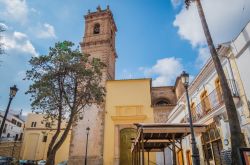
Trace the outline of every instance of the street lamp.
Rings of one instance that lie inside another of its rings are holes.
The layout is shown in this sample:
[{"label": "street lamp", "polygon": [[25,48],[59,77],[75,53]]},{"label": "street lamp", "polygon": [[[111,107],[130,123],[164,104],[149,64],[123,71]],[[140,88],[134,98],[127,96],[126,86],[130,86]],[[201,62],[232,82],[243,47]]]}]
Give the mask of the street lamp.
[{"label": "street lamp", "polygon": [[5,123],[8,113],[10,105],[18,90],[18,89],[15,84],[12,88],[11,86],[10,89],[9,100],[7,108],[5,112],[5,114],[3,120],[1,124],[0,131],[0,140],[2,138],[2,134]]},{"label": "street lamp", "polygon": [[87,157],[88,143],[88,137],[90,129],[88,126],[86,129],[87,136],[86,143],[86,148],[85,161],[85,165],[87,165]]},{"label": "street lamp", "polygon": [[197,149],[194,133],[193,123],[192,120],[192,116],[190,108],[189,96],[188,92],[189,78],[189,74],[184,71],[183,72],[181,75],[181,79],[183,84],[185,88],[187,102],[189,117],[190,127],[191,133],[191,137],[192,153],[192,159],[193,165],[200,165],[200,161],[198,147]]}]

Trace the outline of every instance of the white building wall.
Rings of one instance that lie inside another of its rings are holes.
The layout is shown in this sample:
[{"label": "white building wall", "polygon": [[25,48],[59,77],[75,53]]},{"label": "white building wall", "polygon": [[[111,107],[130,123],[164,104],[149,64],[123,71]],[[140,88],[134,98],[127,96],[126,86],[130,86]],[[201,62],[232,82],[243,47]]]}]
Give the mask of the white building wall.
[{"label": "white building wall", "polygon": [[[211,92],[215,91],[216,87],[215,82],[218,77],[215,69],[208,60],[207,66],[204,67],[199,74],[189,86],[189,91],[190,103],[194,102],[196,107],[201,101],[200,96],[206,89],[208,96]],[[222,144],[225,149],[229,149],[229,145],[225,146],[223,143],[224,139],[230,140],[230,135],[228,123],[222,116],[223,112],[225,112],[225,108],[221,107],[220,109],[216,109],[207,115],[203,116],[197,123],[202,124],[210,124],[215,121],[214,117],[221,116],[218,125],[220,132]],[[170,114],[169,116],[168,123],[181,123],[184,117],[188,115],[188,112],[186,104],[186,97],[185,92],[178,102],[178,104]],[[234,79],[234,75],[232,72],[231,66],[229,60],[226,58],[221,58],[222,65],[227,79],[232,80]],[[184,160],[185,164],[187,164],[187,157],[186,153],[189,149],[191,152],[191,146],[190,135],[184,138],[182,143]],[[205,161],[202,148],[201,139],[201,134],[196,134],[196,142],[199,150],[200,156],[201,164],[205,164]],[[169,151],[171,154],[166,155],[167,159],[167,164],[170,164],[172,161],[172,154],[170,150]],[[157,160],[158,163],[161,164],[161,154]],[[240,111],[241,107],[238,107],[238,111]],[[213,107],[212,101],[210,106]],[[212,161],[209,163],[213,163]]]},{"label": "white building wall", "polygon": [[235,58],[238,68],[244,87],[245,92],[248,100],[250,100],[250,78],[249,80],[250,72],[249,66],[250,60],[250,21],[234,41],[232,41],[231,46],[233,52],[235,56]]},{"label": "white building wall", "polygon": [[[236,39],[230,44],[231,48],[231,52],[228,48],[229,44],[222,45],[222,47],[219,51],[222,65],[227,79],[231,80],[236,83],[235,86],[229,86],[237,89],[232,91],[237,91],[239,95],[234,95],[235,102],[238,113],[239,120],[241,125],[242,131],[245,135],[247,145],[250,146],[250,126],[248,118],[249,118],[249,111],[245,103],[246,103],[246,96],[249,102],[250,98],[250,78],[249,80],[250,72],[249,66],[250,62],[250,21],[248,24]],[[201,101],[200,98],[201,93],[205,90],[207,91],[208,95],[216,89],[215,81],[218,77],[215,69],[213,65],[211,65],[211,61],[208,61],[204,67],[203,67],[198,75],[189,86],[189,90],[190,102],[194,102],[196,107]],[[229,125],[225,113],[226,111],[224,106],[220,107],[222,108],[216,109],[202,117],[198,122],[200,124],[211,124],[212,122],[216,122],[216,126],[219,130],[224,151],[230,149],[230,136]],[[186,98],[185,93],[178,101],[177,105],[170,114],[167,123],[180,123],[183,119],[188,113],[186,106]],[[191,150],[190,141],[190,136],[187,136],[183,141],[183,149],[184,161],[187,165],[186,152],[187,150]],[[200,154],[201,164],[205,164],[202,151],[201,142],[201,135],[196,135],[196,141],[199,147]],[[170,153],[166,155],[168,158],[167,164],[171,164],[172,160],[172,154],[170,150],[169,151]],[[161,164],[161,160],[162,156],[160,154],[156,160]],[[235,58],[230,58],[233,51]]]},{"label": "white building wall", "polygon": [[[6,130],[6,132],[3,132],[2,135],[2,140],[5,141],[10,141],[15,140],[15,136],[18,135],[18,141],[21,135],[22,136],[21,134],[23,134],[24,122],[24,121],[17,117],[13,112],[9,112],[8,116],[7,114],[7,120],[6,118],[5,124],[7,125]],[[0,126],[3,120],[3,117],[5,112],[4,111],[0,111]],[[21,126],[19,126],[16,124],[12,123],[12,119],[17,120],[15,121],[21,123]]]}]

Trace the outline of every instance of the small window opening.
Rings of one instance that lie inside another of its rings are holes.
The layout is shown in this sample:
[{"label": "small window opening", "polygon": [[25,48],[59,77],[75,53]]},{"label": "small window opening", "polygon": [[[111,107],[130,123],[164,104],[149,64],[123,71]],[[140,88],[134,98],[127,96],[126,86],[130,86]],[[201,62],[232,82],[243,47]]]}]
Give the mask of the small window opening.
[{"label": "small window opening", "polygon": [[99,34],[100,32],[100,24],[98,23],[97,22],[94,26],[93,33],[95,34]]}]

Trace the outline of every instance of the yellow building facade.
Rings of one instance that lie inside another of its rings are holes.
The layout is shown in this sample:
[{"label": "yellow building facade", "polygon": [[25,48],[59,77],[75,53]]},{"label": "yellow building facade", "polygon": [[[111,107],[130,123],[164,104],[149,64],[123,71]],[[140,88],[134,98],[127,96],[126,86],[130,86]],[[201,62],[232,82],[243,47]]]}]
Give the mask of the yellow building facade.
[{"label": "yellow building facade", "polygon": [[[28,114],[27,119],[25,123],[24,136],[22,147],[20,155],[20,159],[29,160],[46,160],[47,156],[47,152],[49,144],[55,132],[55,125],[51,126],[51,123],[49,122],[44,121],[43,115],[39,114],[35,114],[31,113],[32,114]],[[69,150],[71,132],[70,131],[66,139],[63,144],[58,151],[56,155],[55,163],[57,164],[58,163],[65,160],[68,160]],[[65,125],[63,124],[62,131],[65,127]]]},{"label": "yellow building facade", "polygon": [[[151,106],[151,79],[137,79],[133,80],[113,80],[107,81],[106,86],[106,95],[105,114],[104,147],[104,165],[114,165],[118,164],[123,165],[128,165],[132,163],[130,160],[131,158],[131,154],[130,150],[131,144],[131,138],[135,137],[137,132],[135,128],[134,123],[153,123],[154,121],[153,109]],[[151,162],[155,162],[155,154],[151,154],[149,157]]]}]

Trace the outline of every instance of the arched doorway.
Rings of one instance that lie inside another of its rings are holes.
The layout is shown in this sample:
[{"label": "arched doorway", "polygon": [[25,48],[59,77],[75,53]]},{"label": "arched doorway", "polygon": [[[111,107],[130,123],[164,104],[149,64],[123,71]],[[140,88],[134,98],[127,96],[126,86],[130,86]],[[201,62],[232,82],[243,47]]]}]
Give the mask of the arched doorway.
[{"label": "arched doorway", "polygon": [[131,138],[135,138],[137,134],[136,129],[132,128],[125,128],[120,131],[120,165],[131,165],[132,163],[131,144]]}]

